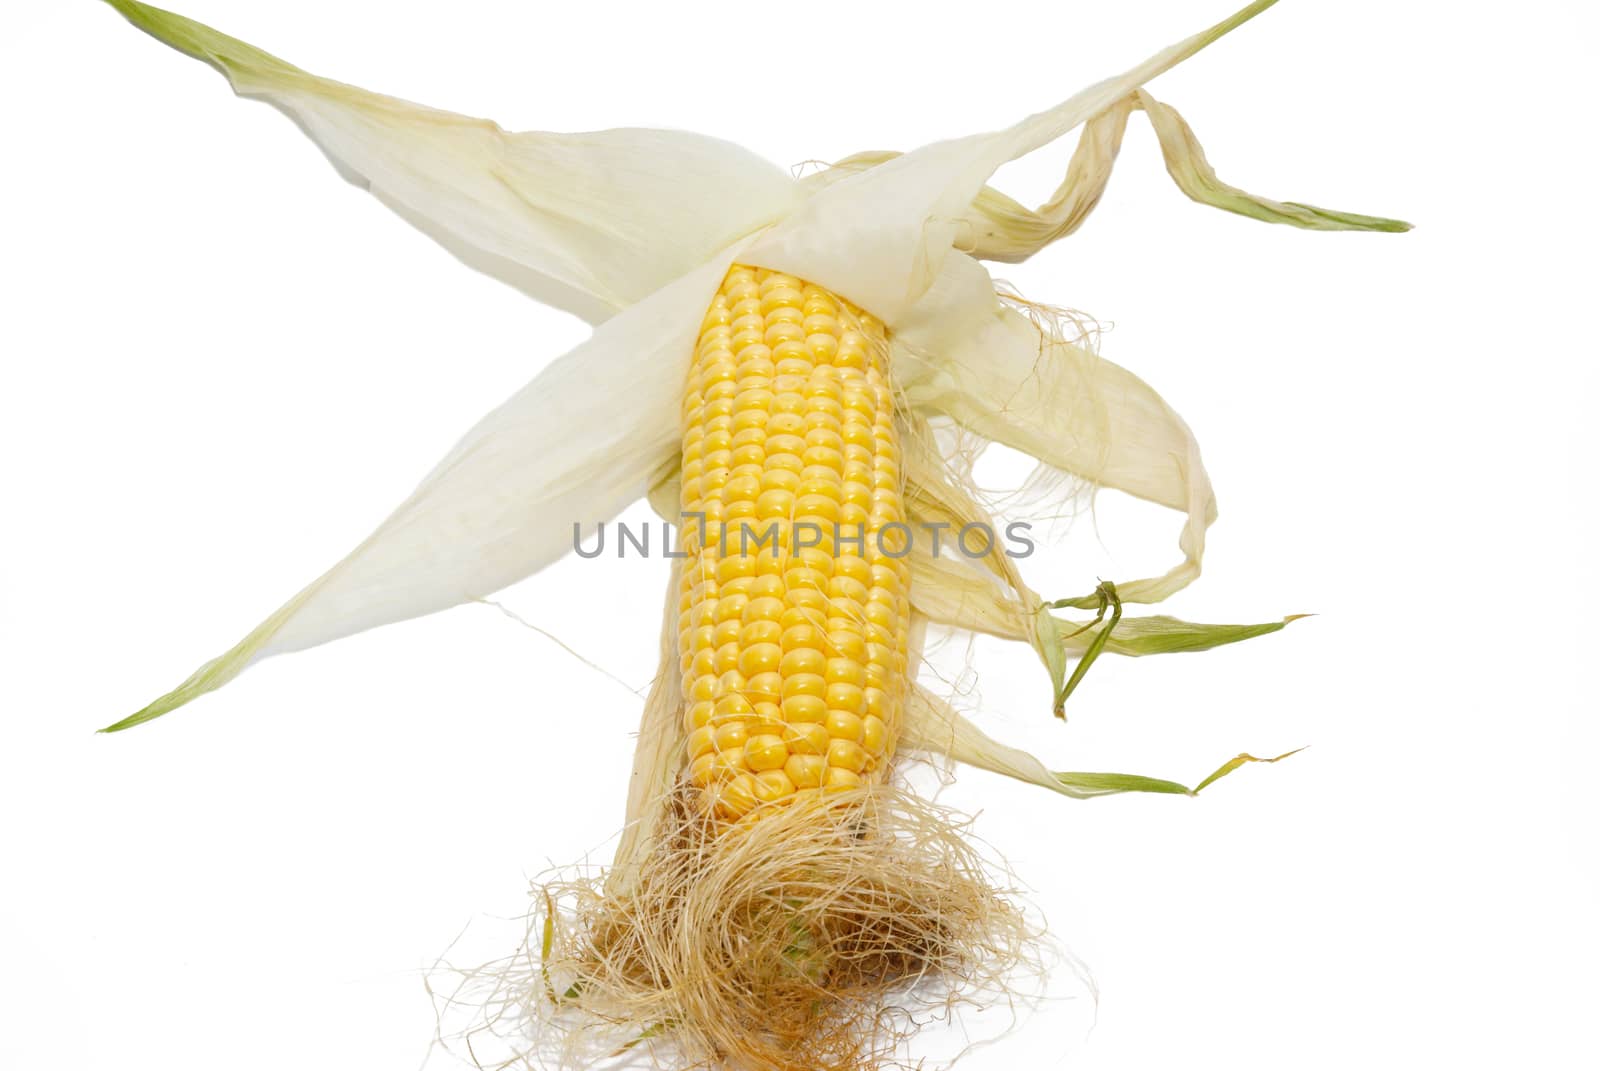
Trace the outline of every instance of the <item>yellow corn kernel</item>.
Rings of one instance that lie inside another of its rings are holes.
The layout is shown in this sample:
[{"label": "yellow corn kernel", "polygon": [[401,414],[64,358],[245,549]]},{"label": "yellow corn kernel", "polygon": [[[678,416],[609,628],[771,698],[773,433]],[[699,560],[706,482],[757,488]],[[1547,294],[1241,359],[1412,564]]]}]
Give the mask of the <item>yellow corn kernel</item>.
[{"label": "yellow corn kernel", "polygon": [[708,726],[694,729],[689,735],[687,746],[691,759],[696,759],[714,749],[713,732]]},{"label": "yellow corn kernel", "polygon": [[825,753],[832,738],[824,724],[797,722],[789,722],[784,726],[782,738],[788,751],[792,753],[821,755]]},{"label": "yellow corn kernel", "polygon": [[718,812],[727,818],[735,819],[743,816],[759,802],[756,795],[756,781],[751,773],[740,773],[721,786],[717,793],[716,804]]},{"label": "yellow corn kernel", "polygon": [[858,773],[866,769],[872,763],[872,758],[858,742],[840,737],[836,737],[830,740],[827,757],[830,767],[841,767]]},{"label": "yellow corn kernel", "polygon": [[772,769],[759,772],[754,777],[753,793],[759,801],[765,803],[778,801],[791,795],[796,791],[796,786],[783,769]]},{"label": "yellow corn kernel", "polygon": [[825,718],[824,726],[830,738],[855,742],[860,740],[863,734],[863,719],[852,711],[833,709],[829,709]]},{"label": "yellow corn kernel", "polygon": [[860,774],[842,766],[834,765],[828,765],[822,786],[825,790],[840,791],[859,787],[864,783]]},{"label": "yellow corn kernel", "polygon": [[765,734],[751,737],[745,743],[745,762],[752,771],[764,771],[782,768],[788,757],[788,750],[780,736]]},{"label": "yellow corn kernel", "polygon": [[[827,770],[826,759],[821,755],[810,755],[792,754],[786,762],[785,771],[793,784],[800,788],[815,788],[822,786]],[[696,760],[691,766],[691,776],[702,788],[707,783],[696,778],[694,766],[702,760]]]}]

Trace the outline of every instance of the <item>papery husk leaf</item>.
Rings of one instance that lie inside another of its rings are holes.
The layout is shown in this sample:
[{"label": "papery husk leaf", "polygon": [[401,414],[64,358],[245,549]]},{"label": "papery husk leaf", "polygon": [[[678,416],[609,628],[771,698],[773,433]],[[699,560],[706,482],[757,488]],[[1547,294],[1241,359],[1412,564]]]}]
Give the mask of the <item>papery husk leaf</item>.
[{"label": "papery husk leaf", "polygon": [[[1063,618],[1051,613],[1051,603],[1038,604],[1033,612],[1033,627],[1029,629],[1027,605],[963,566],[960,560],[913,555],[909,560],[913,576],[912,605],[937,625],[1033,644],[1035,635],[1051,634],[1064,652],[1082,651],[1092,643],[1094,622]],[[1123,617],[1105,643],[1106,652],[1131,657],[1203,651],[1279,632],[1294,622],[1313,615],[1295,614],[1270,622],[1247,624],[1217,624],[1190,622],[1167,615]]]},{"label": "papery husk leaf", "polygon": [[1030,595],[1014,559],[1004,552],[995,520],[980,502],[976,488],[968,486],[940,453],[932,430],[919,413],[901,413],[900,428],[905,505],[913,531],[913,558],[932,554],[934,548],[933,531],[940,531],[939,548],[947,555],[956,553],[961,530],[972,524],[996,535],[981,554],[961,553],[959,558],[975,570],[985,572],[1004,590]]},{"label": "papery husk leaf", "polygon": [[732,249],[607,322],[476,425],[372,535],[227,652],[202,667],[182,685],[106,731],[121,730],[160,716],[224,684],[255,661],[486,597],[561,558],[574,545],[573,523],[593,524],[609,519],[642,495],[676,459],[680,442],[680,399],[703,312],[736,254]]},{"label": "papery husk leaf", "polygon": [[681,498],[681,459],[676,457],[665,464],[660,475],[652,484],[647,494],[647,502],[651,507],[663,520],[677,526],[683,520]]},{"label": "papery husk leaf", "polygon": [[965,235],[967,210],[996,169],[1049,143],[1114,106],[1146,82],[1188,58],[1273,4],[1277,0],[1258,0],[1223,21],[1160,52],[1124,74],[1098,82],[1056,106],[1002,130],[933,143],[830,183],[813,185],[816,192],[789,217],[752,245],[748,262],[794,274],[838,292],[896,329],[939,277],[946,257]]},{"label": "papery husk leaf", "polygon": [[[938,455],[926,419],[910,413],[901,422],[907,516],[915,532],[909,557],[911,603],[918,614],[935,624],[1027,643],[1038,653],[1050,676],[1056,714],[1099,651],[1132,656],[1204,650],[1276,632],[1303,614],[1264,624],[1197,624],[1168,616],[1122,617],[1119,612],[1108,625],[1103,614],[1090,622],[1060,618],[1051,611],[1065,605],[1110,607],[1102,589],[1110,589],[1120,604],[1121,586],[1105,584],[1091,597],[1047,602],[1030,589],[1020,574],[1017,561],[992,547],[989,555],[974,559],[947,551],[952,540],[944,539],[946,554],[934,555],[926,526],[943,525],[948,533],[971,523],[996,532],[999,525],[961,475]],[[1075,664],[1068,659],[1073,651],[1081,656]]]},{"label": "papery husk leaf", "polygon": [[[927,421],[914,413],[903,416],[902,463],[906,479],[905,505],[914,536],[909,561],[912,576],[911,599],[922,616],[936,619],[943,614],[958,614],[981,623],[974,630],[998,635],[1007,630],[1030,644],[1049,668],[1057,685],[1065,671],[1064,654],[1052,620],[1021,609],[1041,602],[1023,580],[1015,560],[1002,549],[997,524],[976,494],[937,452]],[[969,525],[994,535],[985,553],[975,558],[949,551],[948,545]],[[946,531],[944,552],[935,555],[931,532],[936,524]],[[986,614],[993,614],[993,620],[981,621]]]},{"label": "papery husk leaf", "polygon": [[1060,715],[1061,705],[1065,700],[1067,668],[1066,650],[1063,634],[1058,621],[1046,611],[1034,616],[1031,637],[1034,647],[1046,667],[1052,683],[1053,695],[1057,697],[1054,712]]},{"label": "papery husk leaf", "polygon": [[934,624],[1030,644],[1038,653],[1049,674],[1054,695],[1063,700],[1068,690],[1069,654],[1086,652],[1098,641],[1106,653],[1134,657],[1208,650],[1281,631],[1290,623],[1308,615],[1290,615],[1278,621],[1255,624],[1211,624],[1187,622],[1170,616],[1122,617],[1111,630],[1102,623],[1064,619],[1052,613],[1048,603],[1038,604],[1030,617],[1024,602],[1006,593],[1001,586],[955,559],[914,553],[909,560],[912,574],[911,596],[914,609]]},{"label": "papery husk leaf", "polygon": [[293,117],[344,173],[475,268],[516,286],[538,299],[598,323],[710,259],[726,246],[787,214],[800,194],[791,176],[736,144],[675,130],[623,129],[581,133],[507,132],[492,122],[433,109],[309,74],[274,56],[187,18],[131,0],[108,0],[122,15],[154,37],[221,70],[240,95],[264,99]]},{"label": "papery husk leaf", "polygon": [[907,558],[911,574],[910,596],[913,607],[935,623],[1006,639],[1027,641],[1030,634],[1027,612],[1021,603],[1003,590],[995,578],[972,567],[959,557],[937,557],[924,553],[914,553]]},{"label": "papery husk leaf", "polygon": [[1042,760],[1022,749],[998,742],[958,712],[952,705],[922,686],[917,686],[908,707],[900,746],[993,772],[1073,798],[1082,799],[1125,793],[1193,795],[1247,763],[1276,763],[1301,749],[1267,758],[1241,754],[1228,761],[1192,788],[1174,781],[1137,775],[1114,773],[1051,771]]},{"label": "papery husk leaf", "polygon": [[947,259],[939,280],[892,338],[894,369],[908,406],[917,413],[945,415],[983,438],[1007,445],[1096,486],[1119,490],[1185,514],[1178,542],[1184,560],[1160,577],[1116,581],[1123,602],[1156,603],[1186,586],[1200,574],[1206,529],[1216,516],[1216,501],[1194,437],[1185,422],[1142,380],[1083,346],[1060,337],[1047,310],[1035,309],[1035,319],[999,299],[982,264],[956,252]]},{"label": "papery husk leaf", "polygon": [[1327,209],[1295,202],[1280,202],[1255,195],[1221,181],[1209,163],[1193,131],[1174,108],[1156,100],[1146,92],[1134,94],[1139,105],[1148,115],[1159,140],[1167,170],[1180,189],[1195,202],[1263,221],[1322,231],[1370,231],[1395,233],[1411,230],[1411,224],[1398,220]]},{"label": "papery husk leaf", "polygon": [[[965,229],[955,238],[956,247],[980,259],[1012,263],[1024,261],[1047,246],[1075,232],[1097,206],[1107,186],[1124,137],[1129,116],[1136,109],[1149,115],[1170,177],[1184,194],[1198,203],[1262,221],[1321,231],[1337,230],[1399,232],[1411,229],[1404,221],[1321,208],[1296,202],[1280,202],[1254,195],[1218,179],[1194,133],[1177,111],[1140,89],[1087,120],[1063,181],[1049,199],[1034,209],[985,184],[964,216]],[[853,154],[812,179],[812,186],[828,185],[848,174],[884,164],[900,153],[876,151]]]},{"label": "papery husk leaf", "polygon": [[608,891],[621,896],[638,878],[638,867],[651,851],[684,758],[686,738],[679,661],[678,595],[682,564],[674,560],[664,605],[658,670],[644,704],[630,778],[622,836],[606,879]]},{"label": "papery husk leaf", "polygon": [[[1101,200],[1121,146],[1134,98],[1130,95],[1087,120],[1064,179],[1051,198],[1036,208],[1029,208],[991,186],[985,184],[962,215],[962,225],[953,240],[956,248],[982,259],[1016,263],[1078,229]],[[853,173],[879,166],[903,155],[894,151],[866,151],[853,154],[805,180],[813,190],[836,182]]]}]

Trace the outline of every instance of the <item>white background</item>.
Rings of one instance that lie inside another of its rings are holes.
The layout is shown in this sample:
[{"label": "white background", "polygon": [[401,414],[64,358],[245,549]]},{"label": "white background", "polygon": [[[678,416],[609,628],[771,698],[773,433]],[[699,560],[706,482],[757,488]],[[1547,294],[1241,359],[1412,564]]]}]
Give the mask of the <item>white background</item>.
[{"label": "white background", "polygon": [[[1320,614],[1280,635],[1218,652],[1098,666],[1064,727],[1051,720],[1031,654],[975,650],[985,720],[1065,767],[1195,779],[1238,750],[1311,749],[1280,766],[1245,770],[1199,797],[1067,801],[967,771],[944,794],[1013,865],[1058,937],[1091,967],[1101,1000],[1052,1002],[965,1068],[1581,1066],[1594,1059],[1599,875],[1593,785],[1597,739],[1588,664],[1594,591],[1593,88],[1586,51],[1600,27],[1588,5],[1291,0],[1152,86],[1191,121],[1223,177],[1266,195],[1414,220],[1408,236],[1301,233],[1195,207],[1168,183],[1150,131],[1136,115],[1108,195],[1083,231],[1005,276],[1031,296],[1089,311],[1110,325],[1103,351],[1153,382],[1197,430],[1221,500],[1205,577],[1170,608],[1199,621]],[[95,5],[8,1],[0,73],[4,118],[0,443],[8,515],[0,539],[0,1064],[8,1068],[414,1068],[426,1057],[435,1024],[421,972],[467,927],[454,958],[467,964],[511,950],[529,877],[551,864],[602,859],[621,816],[637,697],[489,607],[466,607],[270,663],[161,722],[111,738],[91,733],[175,684],[353,545],[476,418],[585,334],[583,325],[470,272],[335,174],[292,124]],[[684,127],[737,140],[785,165],[998,127],[1225,15],[1229,0],[940,5],[558,4],[191,0],[183,10],[318,73],[522,128]],[[633,686],[651,677],[664,562],[569,560],[506,593],[506,603]],[[1065,593],[1170,565],[1176,520],[1105,496],[1030,573],[1039,589]],[[1001,174],[1006,190],[1035,200],[1052,188],[1069,151],[1064,145]]]}]

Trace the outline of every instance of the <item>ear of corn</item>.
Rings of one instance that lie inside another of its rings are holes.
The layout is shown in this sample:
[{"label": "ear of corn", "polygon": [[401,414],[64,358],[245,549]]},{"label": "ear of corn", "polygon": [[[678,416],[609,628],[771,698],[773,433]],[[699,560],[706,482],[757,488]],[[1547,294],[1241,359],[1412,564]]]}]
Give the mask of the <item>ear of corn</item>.
[{"label": "ear of corn", "polygon": [[882,777],[894,748],[908,686],[909,572],[897,433],[882,326],[828,291],[780,273],[737,266],[730,270],[703,323],[684,403],[681,542],[687,558],[681,584],[680,645],[689,777],[723,818],[734,818],[803,790],[845,790]]},{"label": "ear of corn", "polygon": [[[207,26],[134,0],[109,0],[134,26],[222,71],[239,93],[268,101],[293,117],[341,169],[471,265],[598,325],[593,336],[480,421],[376,531],[232,647],[110,730],[142,724],[225,685],[257,661],[492,595],[558,559],[571,546],[570,524],[608,521],[648,488],[659,492],[675,479],[681,445],[681,357],[691,346],[710,295],[734,258],[784,270],[859,301],[894,334],[897,399],[907,420],[939,416],[1081,478],[1185,512],[1180,564],[1161,577],[1117,581],[1125,603],[1160,601],[1197,577],[1214,504],[1188,429],[1146,385],[1112,365],[1019,321],[1044,311],[997,294],[981,259],[1021,260],[1075,229],[1104,189],[1128,115],[1142,108],[1154,124],[1168,168],[1189,197],[1242,215],[1314,228],[1401,229],[1397,222],[1251,196],[1217,179],[1183,119],[1140,89],[1145,82],[1193,55],[1273,3],[1257,0],[1225,20],[1009,128],[936,142],[906,154],[865,153],[800,181],[731,143],[670,130],[622,129],[576,134],[517,132],[317,76]],[[1029,209],[985,185],[998,168],[1082,125],[1084,140],[1062,185],[1043,205]],[[1044,346],[1056,351],[1054,383],[1036,378]],[[677,503],[652,493],[652,504],[674,513]],[[1051,650],[1025,625],[1035,648]]]}]

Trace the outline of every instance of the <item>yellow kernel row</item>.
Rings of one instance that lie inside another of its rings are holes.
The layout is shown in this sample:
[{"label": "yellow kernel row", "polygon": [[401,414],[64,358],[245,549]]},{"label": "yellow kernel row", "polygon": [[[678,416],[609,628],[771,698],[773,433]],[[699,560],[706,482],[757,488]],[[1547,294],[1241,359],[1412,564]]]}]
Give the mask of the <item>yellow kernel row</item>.
[{"label": "yellow kernel row", "polygon": [[687,775],[721,816],[732,819],[803,790],[848,788],[883,775],[892,753],[907,690],[908,571],[893,526],[904,522],[898,443],[882,327],[828,291],[784,274],[736,266],[729,272],[704,319],[684,400],[680,545],[687,554],[680,596],[680,662],[687,734]]}]

